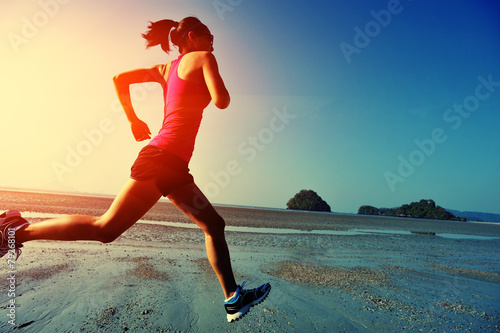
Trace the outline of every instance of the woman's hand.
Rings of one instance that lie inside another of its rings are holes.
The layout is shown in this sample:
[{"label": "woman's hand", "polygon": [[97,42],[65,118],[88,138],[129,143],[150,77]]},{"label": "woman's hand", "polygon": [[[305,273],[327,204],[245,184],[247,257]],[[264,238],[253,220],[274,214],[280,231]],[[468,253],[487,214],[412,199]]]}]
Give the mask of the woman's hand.
[{"label": "woman's hand", "polygon": [[151,138],[150,133],[151,135],[151,133],[147,124],[139,119],[137,119],[131,122],[131,129],[136,141],[140,142]]}]

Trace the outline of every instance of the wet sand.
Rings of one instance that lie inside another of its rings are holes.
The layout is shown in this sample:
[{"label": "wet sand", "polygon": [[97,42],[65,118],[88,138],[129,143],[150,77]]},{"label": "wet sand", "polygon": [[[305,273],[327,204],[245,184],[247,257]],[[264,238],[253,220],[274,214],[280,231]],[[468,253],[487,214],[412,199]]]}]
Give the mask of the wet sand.
[{"label": "wet sand", "polygon": [[[452,239],[421,233],[406,234],[388,233],[375,233],[356,235],[328,235],[317,233],[289,234],[227,231],[227,239],[231,252],[234,271],[238,281],[256,279],[253,285],[269,281],[272,285],[271,295],[240,321],[230,324],[226,322],[222,292],[206,258],[203,233],[199,229],[180,228],[143,222],[135,225],[113,243],[37,241],[26,243],[23,254],[16,263],[15,332],[312,332],[498,332],[500,328],[500,239]],[[218,207],[228,225],[316,230],[379,229],[471,234],[495,237],[500,235],[496,225],[482,224],[460,225],[461,229],[452,222],[416,220],[412,221],[402,219]],[[98,213],[106,208],[108,201],[99,199],[50,198],[33,195],[4,195],[0,191],[0,208],[54,214],[78,213],[83,214]],[[0,295],[0,331],[5,332],[14,325],[9,324],[8,268],[6,262],[0,273],[3,291]],[[188,223],[187,219],[168,204],[161,203],[148,214],[144,219]]]}]

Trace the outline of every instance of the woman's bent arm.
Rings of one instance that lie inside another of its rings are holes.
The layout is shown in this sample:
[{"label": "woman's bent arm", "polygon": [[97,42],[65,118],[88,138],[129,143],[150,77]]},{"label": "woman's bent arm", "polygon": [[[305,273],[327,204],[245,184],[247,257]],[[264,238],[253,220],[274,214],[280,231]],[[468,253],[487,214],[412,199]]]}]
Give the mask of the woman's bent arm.
[{"label": "woman's bent arm", "polygon": [[216,60],[212,53],[208,52],[204,54],[203,65],[203,74],[206,84],[208,88],[213,102],[214,102],[215,106],[221,109],[224,109],[228,107],[230,102],[230,97],[229,93],[226,88],[222,78],[219,72],[218,65]]},{"label": "woman's bent arm", "polygon": [[134,136],[137,141],[142,141],[150,138],[151,133],[146,123],[145,123],[138,118],[134,110],[130,94],[130,85],[136,83],[157,82],[163,85],[164,83],[164,79],[160,72],[159,65],[148,69],[137,69],[119,74],[113,77],[113,80],[118,98],[123,108],[131,127]]}]

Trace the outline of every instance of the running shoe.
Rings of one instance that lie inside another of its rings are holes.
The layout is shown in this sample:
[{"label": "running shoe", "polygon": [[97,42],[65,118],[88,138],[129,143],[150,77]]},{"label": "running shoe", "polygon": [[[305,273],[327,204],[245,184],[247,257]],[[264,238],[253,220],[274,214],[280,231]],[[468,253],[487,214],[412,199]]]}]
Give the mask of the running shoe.
[{"label": "running shoe", "polygon": [[16,260],[21,254],[21,250],[22,244],[14,243],[15,245],[9,244],[9,238],[14,236],[16,231],[23,227],[30,225],[21,215],[18,211],[8,211],[0,214],[0,258],[10,252],[16,255]]},{"label": "running shoe", "polygon": [[238,320],[244,316],[249,310],[253,306],[258,304],[264,300],[269,293],[271,289],[271,285],[268,283],[262,285],[257,288],[251,289],[243,289],[247,281],[245,280],[242,284],[238,286],[235,295],[224,303],[225,308],[227,313],[227,318],[228,322],[233,322]]}]

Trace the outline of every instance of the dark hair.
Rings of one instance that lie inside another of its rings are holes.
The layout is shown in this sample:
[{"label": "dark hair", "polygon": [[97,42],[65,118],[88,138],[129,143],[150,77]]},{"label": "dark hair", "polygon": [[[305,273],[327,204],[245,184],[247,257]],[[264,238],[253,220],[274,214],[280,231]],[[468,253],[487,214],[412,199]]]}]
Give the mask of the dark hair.
[{"label": "dark hair", "polygon": [[187,17],[178,22],[166,19],[155,22],[150,22],[147,32],[142,34],[142,37],[146,39],[147,43],[147,48],[158,45],[168,54],[170,51],[170,41],[173,45],[182,46],[184,38],[191,31],[201,31],[203,28],[208,29],[197,17]]}]

